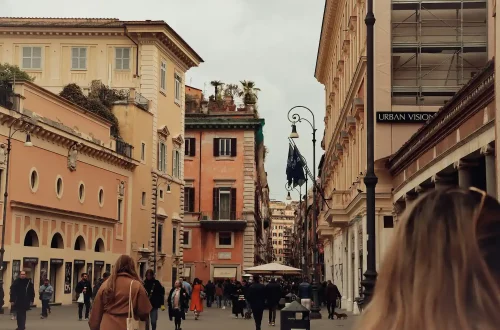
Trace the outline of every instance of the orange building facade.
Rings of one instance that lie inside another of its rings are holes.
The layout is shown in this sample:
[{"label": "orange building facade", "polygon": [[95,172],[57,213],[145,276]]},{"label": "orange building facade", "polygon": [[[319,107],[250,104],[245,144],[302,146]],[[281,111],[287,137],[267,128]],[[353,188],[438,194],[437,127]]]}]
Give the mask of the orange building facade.
[{"label": "orange building facade", "polygon": [[198,278],[205,282],[209,280],[240,279],[245,269],[259,263],[260,251],[265,239],[264,231],[269,225],[267,209],[269,201],[266,175],[264,169],[264,153],[262,129],[265,120],[258,118],[254,110],[246,108],[220,107],[201,101],[200,108],[192,108],[186,115],[185,159],[184,164],[185,171],[183,248],[184,254],[184,275],[189,281]]}]

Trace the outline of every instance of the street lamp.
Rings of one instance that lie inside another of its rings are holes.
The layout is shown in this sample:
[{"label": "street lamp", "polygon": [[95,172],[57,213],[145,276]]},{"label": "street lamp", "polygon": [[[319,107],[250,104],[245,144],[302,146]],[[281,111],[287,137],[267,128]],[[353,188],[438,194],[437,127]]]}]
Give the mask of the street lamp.
[{"label": "street lamp", "polygon": [[[299,189],[295,188],[294,189],[292,185],[288,185],[286,182],[285,187],[285,189],[288,191],[287,196],[287,200],[291,200],[291,196],[290,192],[295,189],[298,193],[299,192],[299,220],[302,225],[302,193],[301,186],[299,186]],[[299,243],[298,249],[300,250],[302,246]],[[307,234],[305,237],[306,241],[307,241]],[[300,252],[299,255],[301,257],[302,257]],[[307,183],[307,177],[306,179],[306,185]],[[303,252],[307,253],[306,251]],[[307,192],[307,187],[306,190]],[[306,244],[307,247],[307,242]]]},{"label": "street lamp", "polygon": [[373,0],[367,0],[367,12],[365,22],[367,29],[367,87],[367,118],[366,122],[367,136],[367,171],[364,180],[366,187],[366,203],[367,251],[367,267],[362,284],[364,287],[363,298],[363,305],[368,304],[372,296],[377,277],[376,266],[376,256],[375,251],[376,247],[375,240],[375,187],[378,181],[374,168],[374,31],[375,17],[373,11]]},{"label": "street lamp", "polygon": [[[314,305],[311,309],[310,319],[320,319],[321,317],[320,310],[321,312],[319,296],[318,297],[319,273],[317,267],[318,262],[317,249],[317,237],[316,232],[317,224],[316,185],[317,187],[316,176],[316,134],[315,117],[313,111],[304,106],[293,106],[288,112],[288,119],[292,124],[292,131],[289,138],[299,138],[296,127],[296,124],[303,121],[308,122],[312,129],[313,159],[313,222],[312,227],[313,235],[313,285],[312,283]],[[291,113],[294,109],[305,109],[312,115],[312,122],[307,119],[300,116],[297,112]]]},{"label": "street lamp", "polygon": [[[4,268],[3,266],[5,250],[6,217],[7,210],[8,194],[9,173],[10,165],[11,140],[15,133],[19,131],[27,133],[25,142],[24,146],[28,147],[32,147],[34,145],[32,144],[30,134],[27,130],[27,123],[22,119],[16,119],[9,128],[9,134],[7,138],[6,166],[5,188],[4,197],[1,239],[2,239],[0,251],[0,314],[4,314],[4,309],[3,309],[5,293],[4,288],[4,283],[3,279],[4,275]],[[12,130],[12,126],[21,121],[21,127],[16,129]]]},{"label": "street lamp", "polygon": [[163,182],[160,182],[162,178],[158,177],[156,182],[155,199],[155,208],[154,229],[154,257],[153,266],[154,272],[156,275],[157,269],[157,254],[158,232],[157,234],[158,226],[158,213],[157,215],[158,209],[158,190],[160,186],[160,184],[165,183],[167,183],[167,186],[166,193],[169,194],[171,193],[171,185],[170,187],[171,181],[165,178]]}]

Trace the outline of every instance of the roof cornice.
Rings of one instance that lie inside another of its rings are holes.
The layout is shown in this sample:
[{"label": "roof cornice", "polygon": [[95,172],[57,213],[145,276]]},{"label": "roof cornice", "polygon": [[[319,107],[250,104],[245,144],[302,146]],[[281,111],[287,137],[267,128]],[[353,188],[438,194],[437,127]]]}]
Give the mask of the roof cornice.
[{"label": "roof cornice", "polygon": [[264,122],[264,119],[254,119],[256,118],[248,119],[241,119],[212,118],[192,118],[186,117],[185,124],[185,129],[256,129],[263,126]]},{"label": "roof cornice", "polygon": [[318,49],[316,65],[315,70],[315,76],[318,81],[323,84],[326,84],[325,78],[325,74],[327,70],[326,66],[327,66],[332,43],[334,42],[333,37],[334,27],[335,23],[335,19],[338,13],[339,0],[325,0],[325,6],[322,25],[319,42]]}]

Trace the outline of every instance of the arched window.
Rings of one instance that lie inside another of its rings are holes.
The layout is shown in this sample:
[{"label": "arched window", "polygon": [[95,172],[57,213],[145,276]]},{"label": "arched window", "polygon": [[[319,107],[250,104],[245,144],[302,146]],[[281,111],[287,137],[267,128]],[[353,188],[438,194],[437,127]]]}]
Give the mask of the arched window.
[{"label": "arched window", "polygon": [[38,237],[35,231],[33,230],[29,230],[26,234],[24,241],[24,246],[34,247],[38,247],[39,246],[39,242]]},{"label": "arched window", "polygon": [[59,233],[55,233],[53,237],[52,236],[51,244],[51,248],[59,249],[63,249],[64,248],[63,239],[61,235]]},{"label": "arched window", "polygon": [[74,249],[75,250],[85,250],[85,242],[82,236],[78,236],[75,242]]},{"label": "arched window", "polygon": [[104,253],[105,252],[105,248],[103,240],[99,238],[96,242],[95,245],[94,251],[96,252],[100,252]]}]

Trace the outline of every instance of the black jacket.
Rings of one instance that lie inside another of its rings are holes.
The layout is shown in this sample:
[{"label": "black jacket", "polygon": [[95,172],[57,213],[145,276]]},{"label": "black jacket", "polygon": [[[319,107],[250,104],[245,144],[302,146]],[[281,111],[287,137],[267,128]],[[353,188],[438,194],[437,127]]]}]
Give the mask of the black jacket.
[{"label": "black jacket", "polygon": [[269,306],[274,306],[278,305],[280,300],[282,296],[282,290],[280,284],[275,282],[271,282],[266,285],[266,296],[267,302]]},{"label": "black jacket", "polygon": [[31,304],[35,298],[34,286],[30,279],[25,278],[25,279],[18,278],[14,282],[11,287],[10,292],[10,302],[15,304],[15,310],[28,310]]},{"label": "black jacket", "polygon": [[337,286],[332,283],[330,284],[328,284],[325,291],[325,300],[329,302],[335,302],[337,299],[342,297],[339,291]]},{"label": "black jacket", "polygon": [[311,284],[306,282],[303,282],[299,285],[298,290],[298,295],[300,299],[312,299],[312,288]]},{"label": "black jacket", "polygon": [[96,299],[95,298],[98,292],[104,281],[103,279],[99,279],[97,283],[94,286],[92,293],[92,299]]},{"label": "black jacket", "polygon": [[[188,305],[188,295],[185,289],[181,288],[179,303],[180,308],[179,311],[181,314],[182,319],[185,319],[185,310],[187,310],[189,306]],[[167,304],[168,302],[168,306],[169,318],[171,321],[174,317],[174,311],[172,301],[172,296],[175,289],[176,288],[172,288],[169,294]]]},{"label": "black jacket", "polygon": [[154,279],[150,280],[146,279],[144,282],[144,286],[150,300],[151,304],[153,308],[160,308],[164,303],[165,290],[164,288],[158,280]]},{"label": "black jacket", "polygon": [[88,281],[81,280],[77,285],[75,289],[75,291],[78,295],[83,292],[84,288],[86,288],[86,290],[84,294],[84,297],[85,301],[89,301],[91,299],[92,295],[92,290],[90,282]]},{"label": "black jacket", "polygon": [[248,290],[247,298],[249,302],[252,309],[253,310],[261,310],[265,309],[266,295],[266,288],[263,284],[259,283],[253,283]]},{"label": "black jacket", "polygon": [[212,283],[207,283],[205,286],[205,292],[207,296],[211,296],[215,295],[215,285]]}]

